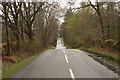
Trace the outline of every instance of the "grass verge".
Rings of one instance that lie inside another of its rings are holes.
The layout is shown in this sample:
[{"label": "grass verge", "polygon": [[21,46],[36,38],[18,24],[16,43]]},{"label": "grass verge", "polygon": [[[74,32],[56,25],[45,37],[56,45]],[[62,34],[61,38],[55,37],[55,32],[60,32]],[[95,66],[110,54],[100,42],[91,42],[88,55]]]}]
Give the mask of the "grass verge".
[{"label": "grass verge", "polygon": [[11,76],[12,74],[16,72],[21,68],[32,61],[32,60],[36,58],[39,54],[36,54],[34,55],[24,59],[21,61],[12,65],[2,65],[2,70],[3,74],[2,72],[2,78],[7,78]]},{"label": "grass verge", "polygon": [[112,53],[103,51],[97,50],[93,48],[79,48],[80,50],[87,51],[89,53],[91,53],[97,57],[100,57],[111,64],[115,66],[119,66],[118,65],[120,62],[120,55],[119,57],[117,53]]}]

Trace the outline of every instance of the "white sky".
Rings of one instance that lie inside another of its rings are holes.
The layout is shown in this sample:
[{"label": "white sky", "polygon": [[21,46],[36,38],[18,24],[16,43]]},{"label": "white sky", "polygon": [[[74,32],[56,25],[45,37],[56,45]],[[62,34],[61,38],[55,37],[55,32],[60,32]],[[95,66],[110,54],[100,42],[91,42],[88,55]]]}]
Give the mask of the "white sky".
[{"label": "white sky", "polygon": [[[22,2],[22,1],[27,1],[28,2],[28,1],[34,1],[37,2],[38,1],[38,2],[47,1],[47,2],[58,2],[62,8],[65,8],[68,7],[68,2],[70,2],[70,1],[76,1],[73,7],[79,7],[80,5],[79,6],[80,2],[84,1],[85,2],[85,1],[88,1],[88,0],[9,0],[9,1],[21,1]],[[103,1],[103,2],[114,2],[114,1],[120,1],[120,0],[98,0],[98,1]],[[64,22],[64,20],[63,17],[59,19],[60,20],[60,22]],[[96,0],[89,0],[94,3]],[[5,0],[0,0],[0,1],[3,1],[4,2]],[[0,11],[0,14],[1,14],[1,11]],[[7,1],[7,0],[6,0]]]},{"label": "white sky", "polygon": [[[72,6],[75,7],[75,8],[80,6],[80,2],[85,2],[89,0],[55,0],[55,1],[59,2],[62,8],[67,7],[68,7],[67,4],[69,1],[76,1],[74,5]],[[120,1],[120,0],[99,0],[97,1],[106,2],[116,2]],[[64,17],[63,17],[59,19],[61,21],[59,22],[64,22]],[[90,0],[93,4],[96,0]]]}]

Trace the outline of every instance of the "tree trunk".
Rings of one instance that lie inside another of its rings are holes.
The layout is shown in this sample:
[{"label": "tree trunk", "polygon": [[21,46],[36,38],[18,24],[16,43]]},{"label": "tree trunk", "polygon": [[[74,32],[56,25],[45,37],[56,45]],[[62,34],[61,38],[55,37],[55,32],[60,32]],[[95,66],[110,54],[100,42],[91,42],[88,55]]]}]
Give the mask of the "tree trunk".
[{"label": "tree trunk", "polygon": [[20,47],[20,35],[18,33],[16,36],[16,45],[17,43],[16,49],[19,49]]},{"label": "tree trunk", "polygon": [[33,35],[32,28],[30,26],[28,33],[29,35],[28,36],[30,41],[33,41]]},{"label": "tree trunk", "polygon": [[107,10],[108,8],[107,13],[107,20],[108,18],[107,22],[108,26],[107,24],[107,37],[109,40],[110,36],[110,20],[109,22],[110,12],[109,14],[110,10],[110,4],[108,2],[107,6]]},{"label": "tree trunk", "polygon": [[100,11],[100,7],[98,6],[100,6],[98,1],[96,0],[97,6],[96,4],[97,8],[92,4],[90,0],[88,0],[92,8],[97,12],[100,23],[101,28],[102,40],[106,39],[105,38],[104,33],[104,28],[102,19]]},{"label": "tree trunk", "polygon": [[3,4],[5,17],[5,22],[6,34],[6,39],[7,49],[6,47],[7,53],[6,51],[6,56],[10,56],[10,48],[9,35],[8,23],[7,19],[8,17],[6,4]]},{"label": "tree trunk", "polygon": [[104,32],[104,28],[103,23],[101,16],[99,9],[97,13],[98,15],[101,27],[102,40],[105,40]]},{"label": "tree trunk", "polygon": [[7,22],[6,25],[6,38],[7,50],[6,56],[10,56],[10,47],[9,36],[9,32]]},{"label": "tree trunk", "polygon": [[109,23],[107,27],[108,29],[107,37],[109,40],[110,36],[110,28]]},{"label": "tree trunk", "polygon": [[118,22],[118,41],[120,41],[120,15],[119,13]]}]

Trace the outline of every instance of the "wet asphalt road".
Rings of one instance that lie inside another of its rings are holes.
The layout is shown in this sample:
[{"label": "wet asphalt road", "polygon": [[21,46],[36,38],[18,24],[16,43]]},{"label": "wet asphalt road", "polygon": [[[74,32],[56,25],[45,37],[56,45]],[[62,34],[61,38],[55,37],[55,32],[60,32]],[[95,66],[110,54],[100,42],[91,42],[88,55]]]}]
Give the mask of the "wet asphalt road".
[{"label": "wet asphalt road", "polygon": [[58,38],[56,49],[53,49],[47,50],[39,55],[36,59],[34,59],[31,63],[27,65],[11,76],[11,78],[116,78],[118,77],[117,73],[115,73],[99,63],[90,57],[89,57],[87,53],[80,50],[74,49],[66,49],[64,46],[63,40],[60,38]]}]

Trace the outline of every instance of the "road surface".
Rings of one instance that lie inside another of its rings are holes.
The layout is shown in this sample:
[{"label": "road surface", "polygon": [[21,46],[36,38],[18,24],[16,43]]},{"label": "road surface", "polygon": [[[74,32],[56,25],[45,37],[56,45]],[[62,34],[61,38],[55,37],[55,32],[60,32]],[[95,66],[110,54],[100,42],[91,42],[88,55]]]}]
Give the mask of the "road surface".
[{"label": "road surface", "polygon": [[18,72],[11,76],[13,77],[10,78],[72,78],[70,79],[79,78],[116,78],[118,77],[117,73],[115,73],[99,63],[90,57],[89,57],[87,53],[80,50],[74,49],[65,49],[63,41],[61,38],[58,38],[56,49],[53,49],[47,50],[41,54],[34,60],[29,64],[23,68],[18,71]]}]

